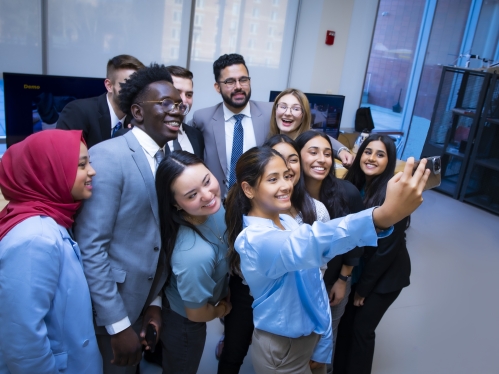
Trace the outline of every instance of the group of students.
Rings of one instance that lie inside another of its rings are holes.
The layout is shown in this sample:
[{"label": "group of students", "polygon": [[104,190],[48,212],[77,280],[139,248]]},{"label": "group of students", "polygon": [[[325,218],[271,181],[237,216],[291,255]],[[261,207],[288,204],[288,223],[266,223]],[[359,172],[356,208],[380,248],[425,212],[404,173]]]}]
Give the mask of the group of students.
[{"label": "group of students", "polygon": [[[173,151],[159,164],[155,178],[160,224],[161,247],[169,275],[163,287],[168,300],[160,331],[163,348],[163,365],[167,373],[197,373],[206,339],[206,322],[224,317],[225,341],[218,367],[218,373],[238,373],[251,343],[253,365],[256,373],[323,373],[332,361],[335,373],[370,373],[374,349],[374,330],[387,309],[409,282],[410,264],[405,242],[406,218],[422,203],[422,191],[428,175],[422,162],[413,176],[413,160],[409,159],[403,173],[394,176],[396,153],[393,141],[386,136],[372,135],[361,146],[344,179],[335,178],[333,152],[330,137],[310,129],[310,110],[304,93],[288,88],[274,101],[268,139],[263,146],[251,148],[240,157],[235,167],[236,181],[223,201],[219,182],[199,157],[185,151]],[[94,331],[90,293],[82,266],[80,250],[72,235],[73,219],[82,202],[92,195],[92,179],[99,171],[92,168],[81,131],[50,130],[35,134],[9,148],[0,162],[0,189],[9,203],[0,214],[0,321],[4,335],[16,338],[0,340],[0,373],[32,372],[36,373],[55,372],[101,373],[103,364]],[[151,349],[143,328],[140,334],[141,344]]]}]

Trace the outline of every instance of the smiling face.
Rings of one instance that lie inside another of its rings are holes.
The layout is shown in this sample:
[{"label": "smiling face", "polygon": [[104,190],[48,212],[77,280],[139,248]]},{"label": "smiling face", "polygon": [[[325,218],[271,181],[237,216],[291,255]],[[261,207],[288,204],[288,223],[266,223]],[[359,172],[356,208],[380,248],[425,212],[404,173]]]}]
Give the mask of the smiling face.
[{"label": "smiling face", "polygon": [[[276,122],[280,132],[289,136],[293,139],[295,139],[297,135],[298,130],[302,122],[303,116],[303,109],[301,104],[297,97],[292,94],[288,94],[281,97],[276,105]],[[281,108],[288,107],[285,111]]]},{"label": "smiling face", "polygon": [[135,125],[144,131],[157,143],[159,147],[163,147],[168,141],[176,139],[178,134],[179,127],[183,120],[184,116],[180,114],[177,110],[172,113],[167,113],[160,102],[165,99],[169,99],[176,103],[183,102],[179,93],[172,84],[166,81],[158,81],[148,85],[138,101],[142,103],[132,105],[132,111],[135,121]]},{"label": "smiling face", "polygon": [[324,180],[329,173],[333,164],[332,150],[328,141],[320,136],[315,136],[306,143],[301,150],[301,154],[302,166],[305,178],[311,178],[320,181]]},{"label": "smiling face", "polygon": [[215,213],[220,209],[221,203],[221,195],[219,183],[209,170],[202,164],[194,164],[186,167],[182,173],[178,176],[172,185],[171,189],[175,199],[177,208],[182,209],[189,216],[196,217],[196,221],[202,222],[208,216]]},{"label": "smiling face", "polygon": [[291,194],[293,190],[293,186],[288,168],[282,158],[278,156],[274,156],[269,161],[265,168],[261,178],[257,186],[252,187],[246,182],[242,182],[241,186],[247,197],[251,199],[252,207],[251,211],[253,215],[264,218],[274,219],[282,212],[291,209]]},{"label": "smiling face", "polygon": [[[221,70],[218,80],[214,86],[218,93],[220,93],[226,106],[233,112],[238,113],[246,106],[251,96],[251,85],[249,81],[247,86],[241,86],[238,80],[242,77],[249,77],[246,67],[242,64],[233,64]],[[225,83],[221,83],[229,79],[236,79],[237,81],[233,88],[229,88]]]},{"label": "smiling face", "polygon": [[383,142],[376,140],[377,141],[372,141],[368,144],[360,158],[360,168],[364,172],[367,182],[375,176],[381,175],[385,170],[387,166],[388,162],[387,151],[385,146]]},{"label": "smiling face", "polygon": [[80,142],[80,150],[78,162],[78,167],[75,180],[71,192],[71,194],[74,200],[77,201],[87,199],[91,197],[92,193],[92,186],[91,182],[93,177],[96,173],[90,164],[88,152],[86,145]]},{"label": "smiling face", "polygon": [[179,77],[172,75],[173,84],[176,89],[178,90],[183,103],[189,105],[189,108],[192,108],[193,102],[193,83],[191,79],[190,79]]},{"label": "smiling face", "polygon": [[289,143],[281,142],[272,147],[272,148],[280,153],[283,157],[286,162],[289,169],[289,176],[291,181],[294,187],[298,183],[300,176],[300,161],[299,156],[297,152]]}]

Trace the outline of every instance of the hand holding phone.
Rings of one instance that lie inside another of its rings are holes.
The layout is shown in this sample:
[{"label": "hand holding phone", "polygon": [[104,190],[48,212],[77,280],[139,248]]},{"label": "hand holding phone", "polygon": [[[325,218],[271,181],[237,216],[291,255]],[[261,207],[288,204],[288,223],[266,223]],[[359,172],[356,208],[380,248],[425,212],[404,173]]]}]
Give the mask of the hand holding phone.
[{"label": "hand holding phone", "polygon": [[[429,169],[431,172],[429,177],[425,185],[424,190],[431,189],[440,186],[441,182],[441,160],[440,156],[433,156],[431,157],[427,157],[426,169]],[[414,173],[419,165],[420,161],[416,161],[414,165],[413,172]]]},{"label": "hand holding phone", "polygon": [[154,353],[156,344],[157,332],[153,324],[148,324],[146,331],[145,339],[149,347],[151,352]]}]

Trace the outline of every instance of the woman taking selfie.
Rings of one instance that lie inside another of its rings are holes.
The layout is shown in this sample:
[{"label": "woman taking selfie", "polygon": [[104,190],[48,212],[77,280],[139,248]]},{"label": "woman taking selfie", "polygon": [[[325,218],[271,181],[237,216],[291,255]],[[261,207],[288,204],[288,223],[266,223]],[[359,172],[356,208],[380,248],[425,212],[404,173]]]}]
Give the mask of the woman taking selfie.
[{"label": "woman taking selfie", "polygon": [[[362,199],[358,190],[349,182],[335,177],[334,162],[332,155],[332,147],[328,135],[310,130],[297,137],[297,145],[301,155],[303,176],[307,191],[312,197],[321,201],[327,208],[331,218],[339,218],[351,213],[356,213],[364,209]],[[338,326],[343,315],[350,291],[351,281],[350,277],[354,266],[358,265],[363,252],[363,247],[357,247],[343,255],[335,257],[329,261],[324,278],[330,301],[333,333],[333,358]]]},{"label": "woman taking selfie", "polygon": [[170,275],[165,288],[165,295],[169,303],[164,303],[162,314],[163,322],[161,339],[163,343],[163,369],[165,373],[196,373],[202,356],[206,338],[206,322],[226,316],[231,310],[231,305],[228,299],[228,277],[226,228],[224,218],[225,211],[221,204],[220,188],[217,180],[198,157],[186,151],[174,151],[158,167],[156,175],[156,186],[158,198],[162,247],[166,254],[166,263],[170,270]]},{"label": "woman taking selfie", "polygon": [[[283,134],[287,135],[294,140],[303,133],[311,129],[312,119],[309,102],[306,96],[302,91],[292,88],[288,88],[280,93],[275,99],[271,114],[269,138],[278,134]],[[334,149],[334,156],[343,162],[344,167],[350,166],[353,161],[354,156],[349,151],[349,149],[335,139],[330,138]]]},{"label": "woman taking selfie", "polygon": [[[249,348],[254,327],[252,304],[254,300],[250,293],[249,287],[244,283],[242,278],[238,272],[233,272],[230,279],[231,300],[233,308],[231,312],[225,319],[225,338],[224,345],[219,362],[218,374],[238,373]],[[329,213],[322,203],[310,197],[306,191],[301,175],[300,158],[295,142],[285,135],[275,135],[266,141],[263,145],[278,151],[286,162],[289,169],[289,176],[293,186],[293,193],[291,197],[291,208],[281,213],[291,216],[298,224],[306,223],[311,224],[317,220],[325,222],[330,220]],[[323,271],[327,268],[324,264]]]},{"label": "woman taking selfie", "polygon": [[422,191],[428,176],[424,171],[424,161],[412,177],[413,159],[409,160],[405,170],[391,180],[385,202],[382,206],[332,221],[298,225],[294,219],[280,213],[291,208],[291,197],[293,188],[288,167],[280,154],[274,150],[264,147],[251,149],[242,155],[236,166],[237,182],[229,192],[226,202],[226,222],[228,229],[230,267],[241,273],[248,285],[254,298],[253,317],[255,328],[253,333],[252,360],[256,373],[279,373],[283,372],[310,373],[310,360],[320,363],[327,363],[331,358],[331,319],[326,291],[318,269],[336,255],[344,253],[358,245],[376,245],[379,231],[383,231],[382,235],[389,235],[391,225],[417,208],[421,202]]},{"label": "woman taking selfie", "polygon": [[[339,329],[338,342],[334,365],[334,373],[369,374],[371,370],[375,344],[375,331],[378,324],[389,307],[396,299],[403,288],[408,286],[411,268],[409,256],[406,245],[405,231],[407,227],[409,217],[405,216],[394,225],[394,232],[389,236],[379,240],[377,247],[367,246],[359,267],[355,268],[354,275],[356,283],[352,287],[352,294]],[[383,204],[389,181],[394,173],[396,162],[396,150],[393,140],[387,136],[371,135],[362,143],[352,166],[345,177],[361,191],[366,209]]]},{"label": "woman taking selfie", "polygon": [[73,223],[73,217],[82,201],[92,195],[92,177],[96,174],[89,162],[88,152],[80,131],[47,130],[30,136],[23,141],[12,146],[5,152],[0,164],[0,187],[4,196],[9,202],[0,214],[0,323],[2,334],[0,341],[0,373],[102,373],[102,361],[95,336],[90,295],[80,259],[80,249],[68,231]]}]

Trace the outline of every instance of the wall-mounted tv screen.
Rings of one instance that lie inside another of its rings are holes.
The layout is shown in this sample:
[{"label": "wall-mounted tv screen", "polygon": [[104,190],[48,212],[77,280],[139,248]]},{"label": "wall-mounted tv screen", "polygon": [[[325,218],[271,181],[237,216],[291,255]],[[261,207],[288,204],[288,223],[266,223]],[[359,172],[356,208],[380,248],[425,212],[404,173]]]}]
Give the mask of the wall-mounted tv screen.
[{"label": "wall-mounted tv screen", "polygon": [[3,73],[4,87],[6,137],[7,147],[23,140],[28,136],[39,131],[55,128],[59,114],[67,103],[77,99],[99,96],[106,91],[103,78],[93,78],[26,74],[9,73]]},{"label": "wall-mounted tv screen", "polygon": [[[311,128],[317,130],[321,130],[337,140],[340,128],[341,120],[345,98],[345,96],[339,95],[318,94],[312,93],[305,93],[306,96],[310,104],[311,116],[312,114]],[[271,91],[270,94],[269,101],[273,102],[277,96],[281,91]]]}]

